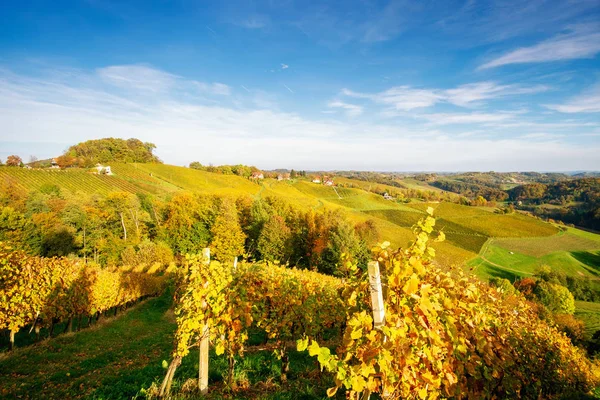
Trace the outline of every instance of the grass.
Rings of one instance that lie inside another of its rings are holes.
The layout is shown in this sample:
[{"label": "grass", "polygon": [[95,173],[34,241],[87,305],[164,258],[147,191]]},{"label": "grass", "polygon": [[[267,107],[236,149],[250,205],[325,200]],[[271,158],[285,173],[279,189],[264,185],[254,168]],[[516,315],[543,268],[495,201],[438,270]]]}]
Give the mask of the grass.
[{"label": "grass", "polygon": [[[167,292],[163,296],[147,300],[115,318],[107,319],[92,327],[76,333],[66,334],[0,355],[0,398],[62,399],[67,398],[118,399],[142,397],[149,388],[161,383],[166,371],[162,366],[163,359],[169,361],[173,343],[173,335],[176,327],[171,308],[173,292]],[[227,371],[227,362],[224,356],[216,356],[211,350],[209,376],[210,398],[311,399],[325,398],[325,390],[333,384],[330,377],[319,373],[314,360],[304,352],[290,351],[290,367],[289,380],[285,383],[280,381],[280,363],[269,350],[263,350],[255,344],[262,342],[262,333],[254,332],[249,342],[249,350],[243,359],[239,358],[236,367],[236,376],[241,388],[231,393],[225,386],[223,379]],[[198,351],[193,349],[183,362],[175,377],[174,392],[183,390],[181,397],[185,397],[185,389],[198,374]]]},{"label": "grass", "polygon": [[15,350],[12,354],[3,354],[0,360],[0,378],[2,382],[0,397],[53,398],[130,398],[136,394],[143,385],[149,385],[164,373],[161,366],[161,360],[169,357],[175,324],[167,311],[171,303],[170,292],[160,297],[148,300],[118,317],[77,333],[63,335],[26,347]]},{"label": "grass", "polygon": [[573,233],[574,229],[572,229],[567,232],[561,233],[553,236],[532,238],[506,239],[499,239],[495,240],[495,244],[506,249],[517,252],[536,257],[540,257],[556,251],[567,251],[572,252],[576,251],[595,250],[600,249],[600,241],[596,238],[591,238]]},{"label": "grass", "polygon": [[472,268],[476,275],[486,279],[493,276],[501,277],[513,280],[534,274],[538,268],[545,265],[571,276],[597,280],[600,276],[600,253],[559,251],[545,252],[539,256],[519,252],[503,247],[503,240],[491,239],[483,247],[478,257],[468,262],[468,266]]},{"label": "grass", "polygon": [[575,317],[583,321],[585,325],[585,336],[588,341],[596,331],[600,330],[600,303],[588,302],[580,301],[576,301],[576,306]]}]

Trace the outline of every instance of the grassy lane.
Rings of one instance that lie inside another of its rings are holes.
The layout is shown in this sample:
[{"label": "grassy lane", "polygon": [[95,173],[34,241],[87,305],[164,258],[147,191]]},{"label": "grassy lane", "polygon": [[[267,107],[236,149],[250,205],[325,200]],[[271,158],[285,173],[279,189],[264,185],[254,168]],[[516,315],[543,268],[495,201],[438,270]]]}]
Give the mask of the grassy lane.
[{"label": "grassy lane", "polygon": [[171,301],[168,293],[159,298],[151,299],[135,307],[121,316],[75,334],[66,334],[31,346],[16,350],[13,354],[3,354],[0,359],[0,397],[5,398],[57,399],[72,398],[130,398],[136,394],[143,385],[148,386],[157,378],[164,374],[160,360],[168,358],[172,345],[172,335],[175,325],[168,311]]}]

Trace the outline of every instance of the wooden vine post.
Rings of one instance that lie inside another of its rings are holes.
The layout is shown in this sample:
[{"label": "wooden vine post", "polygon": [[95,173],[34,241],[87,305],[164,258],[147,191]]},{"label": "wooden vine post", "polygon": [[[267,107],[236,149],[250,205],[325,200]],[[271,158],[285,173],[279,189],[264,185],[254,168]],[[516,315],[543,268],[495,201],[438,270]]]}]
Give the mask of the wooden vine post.
[{"label": "wooden vine post", "polygon": [[380,272],[378,261],[370,261],[368,264],[368,271],[370,287],[371,299],[373,315],[374,327],[379,329],[385,324],[385,307],[383,299],[383,295]]},{"label": "wooden vine post", "polygon": [[[377,329],[381,329],[385,323],[385,306],[383,298],[383,293],[379,265],[378,261],[370,261],[368,264],[368,270],[372,307],[374,326]],[[389,394],[384,388],[381,394],[382,398],[389,398]],[[370,396],[370,392],[366,391],[366,396],[367,400]],[[384,338],[385,343],[386,338]]]},{"label": "wooden vine post", "polygon": [[[199,339],[199,369],[198,386],[201,394],[206,394],[208,391],[208,379],[209,357],[209,339],[210,335],[208,323],[203,326],[202,334]],[[203,259],[206,266],[210,265],[210,248],[203,248]]]}]

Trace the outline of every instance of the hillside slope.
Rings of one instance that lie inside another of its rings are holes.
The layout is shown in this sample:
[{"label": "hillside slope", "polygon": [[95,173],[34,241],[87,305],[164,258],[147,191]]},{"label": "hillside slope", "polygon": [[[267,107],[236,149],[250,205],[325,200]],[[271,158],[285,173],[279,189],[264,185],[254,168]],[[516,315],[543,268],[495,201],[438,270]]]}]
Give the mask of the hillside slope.
[{"label": "hillside slope", "polygon": [[[436,244],[439,261],[454,265],[467,263],[482,277],[509,273],[527,275],[542,263],[553,262],[560,268],[584,276],[595,276],[594,262],[578,260],[593,260],[594,251],[600,251],[600,236],[572,229],[565,236],[553,225],[522,214],[496,214],[493,208],[465,206],[452,203],[426,203],[416,200],[407,204],[386,200],[381,195],[371,192],[386,189],[386,185],[346,178],[339,178],[344,187],[332,187],[316,184],[306,180],[284,180],[266,179],[256,182],[234,175],[226,175],[182,167],[153,163],[112,163],[111,167],[113,175],[99,175],[85,169],[71,168],[63,170],[53,169],[26,169],[0,166],[0,179],[9,180],[28,190],[36,190],[45,185],[57,185],[62,191],[106,194],[115,191],[147,194],[165,198],[180,190],[237,196],[267,197],[274,196],[302,209],[318,208],[343,209],[355,222],[374,221],[382,239],[389,240],[395,246],[407,246],[412,237],[411,227],[423,216],[428,207],[434,207],[439,227],[444,230],[448,241]],[[544,258],[532,260],[532,255],[526,255],[529,248],[544,248]],[[517,257],[498,257],[504,250],[519,254],[523,251],[522,262],[515,262]],[[569,251],[561,255],[552,252]],[[575,240],[578,236],[589,235]],[[508,268],[500,272],[501,267]]]}]

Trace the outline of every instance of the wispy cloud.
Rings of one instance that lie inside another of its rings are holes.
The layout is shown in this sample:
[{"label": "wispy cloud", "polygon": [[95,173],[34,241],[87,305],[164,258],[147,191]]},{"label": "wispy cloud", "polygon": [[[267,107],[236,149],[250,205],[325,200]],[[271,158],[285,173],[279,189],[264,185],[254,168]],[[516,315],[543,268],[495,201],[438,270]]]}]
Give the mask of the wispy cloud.
[{"label": "wispy cloud", "polygon": [[423,114],[419,116],[429,120],[435,124],[443,125],[456,124],[463,124],[484,123],[505,121],[514,117],[510,114],[506,113],[431,113],[429,114]]},{"label": "wispy cloud", "polygon": [[555,104],[545,105],[547,108],[564,113],[596,113],[600,112],[600,84],[598,84],[579,95],[572,98],[568,101],[562,104]]},{"label": "wispy cloud", "polygon": [[369,99],[377,103],[393,106],[392,107],[397,110],[403,110],[407,111],[419,108],[429,107],[443,100],[441,95],[433,90],[413,88],[409,86],[396,86],[385,91],[373,94],[355,92],[348,89],[343,89],[342,94],[349,97]]},{"label": "wispy cloud", "polygon": [[[231,104],[233,96],[223,97],[214,93],[206,94],[209,100],[222,99],[219,103],[188,94],[181,89],[196,90],[191,80],[178,77],[174,85],[149,97],[147,89],[126,90],[107,81],[96,71],[82,71],[71,74],[70,79],[56,78],[59,74],[24,76],[0,70],[0,148],[28,157],[31,153],[28,143],[53,141],[68,143],[108,136],[138,138],[158,144],[158,154],[166,161],[180,165],[195,160],[213,164],[236,163],[252,164],[264,168],[362,169],[381,170],[475,170],[540,169],[551,170],[600,169],[600,144],[579,145],[559,138],[522,138],[487,135],[459,136],[461,123],[500,123],[513,121],[518,117],[512,114],[492,115],[485,113],[465,113],[458,115],[443,113],[427,114],[428,124],[367,122],[359,118],[349,121],[303,117],[296,113],[279,111],[266,103],[265,107]],[[331,110],[350,111],[346,106],[334,105]],[[148,85],[137,82],[133,87],[144,88]],[[523,129],[522,134],[534,133]],[[49,157],[54,154],[35,154]],[[378,157],[364,157],[375,153]]]},{"label": "wispy cloud", "polygon": [[596,26],[593,30],[589,27],[577,27],[569,33],[565,34],[561,34],[531,47],[524,47],[510,52],[492,60],[480,66],[479,69],[485,69],[497,67],[510,64],[533,63],[556,61],[586,58],[591,58],[600,52],[600,33]]},{"label": "wispy cloud", "polygon": [[97,69],[97,73],[102,79],[108,83],[122,88],[154,92],[168,90],[176,84],[178,77],[175,75],[141,65],[121,65],[119,66],[111,66]]},{"label": "wispy cloud", "polygon": [[363,107],[358,105],[343,102],[339,101],[333,101],[328,104],[328,107],[333,108],[340,108],[344,110],[345,110],[345,114],[349,117],[355,117],[361,115],[363,112]]},{"label": "wispy cloud", "polygon": [[462,85],[454,89],[445,90],[443,94],[446,100],[450,103],[460,106],[467,106],[475,102],[505,96],[524,94],[532,94],[547,91],[550,87],[543,85],[528,86],[512,85],[500,85],[494,82],[487,81]]},{"label": "wispy cloud", "polygon": [[343,89],[342,94],[349,97],[369,99],[377,103],[388,105],[396,110],[409,111],[414,109],[431,107],[438,103],[444,102],[464,107],[468,106],[481,101],[506,96],[522,94],[532,94],[545,91],[550,88],[544,85],[527,86],[515,85],[501,85],[495,82],[486,81],[462,85],[452,89],[427,89],[415,88],[408,86],[401,86],[393,87],[385,91],[372,94],[355,92],[348,89]]},{"label": "wispy cloud", "polygon": [[281,65],[281,69],[284,70],[289,68],[289,65],[282,63]]},{"label": "wispy cloud", "polygon": [[294,94],[295,92],[285,84],[282,85],[291,93]]},{"label": "wispy cloud", "polygon": [[269,17],[264,15],[255,14],[250,16],[245,19],[240,20],[235,22],[235,24],[244,27],[248,29],[260,29],[266,27],[270,22]]},{"label": "wispy cloud", "polygon": [[96,73],[104,82],[122,89],[145,92],[165,92],[176,89],[183,89],[187,86],[195,88],[202,92],[226,96],[231,94],[231,89],[228,85],[221,83],[208,83],[190,80],[185,80],[179,76],[155,69],[151,67],[142,65],[120,65],[96,69]]}]

